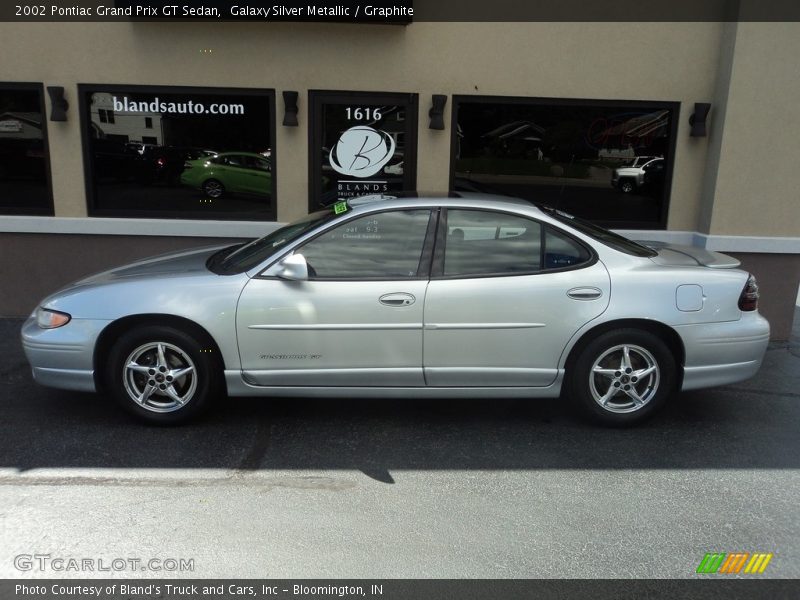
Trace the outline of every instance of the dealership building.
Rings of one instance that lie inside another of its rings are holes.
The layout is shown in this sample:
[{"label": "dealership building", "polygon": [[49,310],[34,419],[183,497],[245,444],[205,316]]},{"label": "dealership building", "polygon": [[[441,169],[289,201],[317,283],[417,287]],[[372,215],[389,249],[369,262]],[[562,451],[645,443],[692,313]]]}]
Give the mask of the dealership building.
[{"label": "dealership building", "polygon": [[73,279],[138,258],[171,250],[259,236],[342,197],[407,190],[441,193],[451,190],[508,194],[556,207],[636,239],[698,246],[731,254],[757,276],[762,291],[761,310],[771,322],[775,341],[789,338],[800,275],[800,118],[800,22],[427,22],[411,18],[399,24],[304,22],[0,22],[0,316],[27,316],[41,298]]}]

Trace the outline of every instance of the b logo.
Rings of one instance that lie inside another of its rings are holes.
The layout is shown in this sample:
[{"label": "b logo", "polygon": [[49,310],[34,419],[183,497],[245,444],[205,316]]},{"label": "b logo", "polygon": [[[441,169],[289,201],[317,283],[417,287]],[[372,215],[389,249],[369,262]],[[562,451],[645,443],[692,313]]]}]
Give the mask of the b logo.
[{"label": "b logo", "polygon": [[376,174],[387,164],[394,154],[396,145],[394,139],[386,133],[367,126],[355,126],[343,132],[330,153],[329,160],[331,167],[340,174],[362,178],[369,177]]}]

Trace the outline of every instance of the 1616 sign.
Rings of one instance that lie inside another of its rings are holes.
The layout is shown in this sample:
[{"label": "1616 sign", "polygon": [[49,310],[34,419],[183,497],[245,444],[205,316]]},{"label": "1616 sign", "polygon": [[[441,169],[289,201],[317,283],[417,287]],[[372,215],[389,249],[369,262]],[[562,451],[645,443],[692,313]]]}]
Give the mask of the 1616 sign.
[{"label": "1616 sign", "polygon": [[409,163],[409,152],[415,150],[415,142],[412,149],[410,142],[416,139],[416,97],[408,94],[383,94],[318,92],[311,94],[312,114],[316,114],[316,122],[311,125],[315,144],[318,149],[312,161],[318,161],[318,180],[313,182],[310,209],[316,209],[320,205],[329,205],[338,200],[369,194],[388,194],[414,188],[413,173],[409,173],[406,168]]}]

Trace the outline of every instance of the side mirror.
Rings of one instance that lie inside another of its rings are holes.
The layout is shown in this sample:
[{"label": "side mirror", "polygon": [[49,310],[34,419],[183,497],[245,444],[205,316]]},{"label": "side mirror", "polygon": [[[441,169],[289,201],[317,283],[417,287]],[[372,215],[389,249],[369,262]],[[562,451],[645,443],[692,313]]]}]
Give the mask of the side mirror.
[{"label": "side mirror", "polygon": [[307,262],[302,254],[293,254],[283,259],[279,264],[279,269],[276,275],[280,278],[292,281],[303,281],[308,280],[308,267]]}]

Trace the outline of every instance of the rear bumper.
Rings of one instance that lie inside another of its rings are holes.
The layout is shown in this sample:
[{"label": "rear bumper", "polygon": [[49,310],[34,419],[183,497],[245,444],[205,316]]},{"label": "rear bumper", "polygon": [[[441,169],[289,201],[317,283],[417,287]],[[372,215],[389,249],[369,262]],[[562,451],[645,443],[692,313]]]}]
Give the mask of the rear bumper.
[{"label": "rear bumper", "polygon": [[682,390],[689,390],[731,384],[751,378],[759,370],[769,341],[770,331],[769,323],[757,312],[744,313],[739,321],[681,326],[674,327],[682,339],[686,352]]}]

